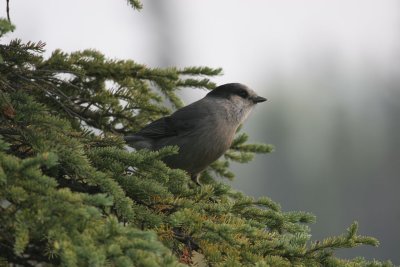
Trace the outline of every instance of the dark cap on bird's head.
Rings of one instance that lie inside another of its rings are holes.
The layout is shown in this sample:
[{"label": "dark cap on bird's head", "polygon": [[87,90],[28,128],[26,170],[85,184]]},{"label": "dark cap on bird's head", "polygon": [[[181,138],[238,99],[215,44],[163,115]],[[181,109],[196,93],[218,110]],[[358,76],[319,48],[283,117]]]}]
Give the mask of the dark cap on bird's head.
[{"label": "dark cap on bird's head", "polygon": [[258,96],[255,92],[246,86],[240,83],[229,83],[217,87],[213,90],[208,93],[207,96],[210,97],[214,97],[229,98],[234,95],[240,96],[242,98],[251,100],[254,104],[266,101],[267,99],[263,97]]}]

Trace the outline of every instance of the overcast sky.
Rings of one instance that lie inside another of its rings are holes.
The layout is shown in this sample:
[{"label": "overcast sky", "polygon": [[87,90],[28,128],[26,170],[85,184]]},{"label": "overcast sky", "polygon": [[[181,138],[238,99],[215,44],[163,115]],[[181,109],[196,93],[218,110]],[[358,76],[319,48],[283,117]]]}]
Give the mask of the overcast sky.
[{"label": "overcast sky", "polygon": [[[73,0],[64,1],[58,0],[18,0],[10,2],[12,21],[17,25],[17,30],[7,36],[8,39],[17,38],[36,41],[41,40],[46,42],[48,52],[58,48],[69,51],[93,48],[100,50],[110,57],[129,58],[153,66],[159,66],[160,57],[167,57],[168,63],[175,66],[204,65],[224,68],[225,74],[220,81],[238,80],[252,84],[261,75],[265,76],[278,70],[287,73],[296,73],[304,64],[304,60],[330,53],[348,65],[365,64],[366,59],[386,67],[394,58],[394,53],[398,53],[399,2],[395,0],[282,0],[252,1],[250,6],[248,1],[233,0],[217,1],[208,0],[196,1],[179,0],[161,1],[143,1],[144,9],[138,13],[128,7],[124,0],[87,0],[83,1]],[[160,31],[160,18],[151,15],[161,6],[163,13],[168,13],[162,23],[167,23],[168,31]],[[167,50],[171,50],[171,56],[165,55]]]}]

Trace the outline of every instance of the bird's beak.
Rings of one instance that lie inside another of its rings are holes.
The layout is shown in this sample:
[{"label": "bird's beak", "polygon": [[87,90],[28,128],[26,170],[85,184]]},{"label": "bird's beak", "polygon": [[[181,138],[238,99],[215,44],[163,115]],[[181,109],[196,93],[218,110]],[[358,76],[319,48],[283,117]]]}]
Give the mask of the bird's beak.
[{"label": "bird's beak", "polygon": [[258,103],[266,101],[267,99],[263,97],[259,96],[255,96],[251,97],[251,98],[254,103]]}]

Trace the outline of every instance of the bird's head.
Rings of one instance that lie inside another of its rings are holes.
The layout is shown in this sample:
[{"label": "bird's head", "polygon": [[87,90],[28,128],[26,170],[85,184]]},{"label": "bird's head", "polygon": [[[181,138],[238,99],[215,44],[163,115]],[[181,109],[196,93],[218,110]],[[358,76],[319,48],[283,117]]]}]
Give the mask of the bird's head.
[{"label": "bird's head", "polygon": [[262,102],[266,101],[267,99],[259,96],[251,89],[244,85],[239,83],[230,83],[219,86],[207,94],[207,97],[224,98],[229,100],[235,103],[242,105],[242,103],[251,106],[256,104]]},{"label": "bird's head", "polygon": [[232,107],[237,114],[236,115],[241,124],[253,108],[257,103],[263,102],[267,100],[266,98],[259,96],[251,89],[244,85],[239,83],[229,83],[220,86],[209,92],[206,97],[209,98],[221,99],[228,100]]}]

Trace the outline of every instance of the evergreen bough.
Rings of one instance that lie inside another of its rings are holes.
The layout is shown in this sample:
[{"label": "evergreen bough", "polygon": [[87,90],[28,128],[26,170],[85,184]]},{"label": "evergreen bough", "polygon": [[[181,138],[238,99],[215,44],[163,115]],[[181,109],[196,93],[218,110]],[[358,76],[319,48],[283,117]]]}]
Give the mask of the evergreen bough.
[{"label": "evergreen bough", "polygon": [[[208,78],[220,74],[222,70],[201,67],[153,69],[129,60],[110,60],[94,49],[67,54],[58,49],[47,59],[42,56],[45,44],[16,40],[0,45],[0,265],[37,266],[173,266],[193,265],[206,266],[393,266],[390,262],[367,261],[361,258],[347,260],[334,257],[335,249],[367,245],[378,246],[376,238],[357,235],[357,223],[353,223],[345,234],[320,241],[311,241],[308,224],[314,222],[315,216],[304,212],[283,212],[278,204],[266,197],[255,199],[238,192],[215,178],[222,177],[231,179],[234,175],[228,169],[231,161],[244,163],[250,161],[256,153],[270,153],[273,147],[263,144],[247,144],[247,134],[240,133],[222,159],[211,165],[201,176],[202,186],[196,186],[183,171],[170,169],[160,160],[164,157],[178,152],[176,147],[168,147],[154,153],[146,150],[128,152],[121,136],[126,133],[136,131],[151,121],[170,113],[172,109],[181,107],[182,103],[176,94],[179,89],[188,87],[212,89],[216,86]],[[15,28],[4,18],[0,23],[0,37]],[[141,8],[139,1],[128,1],[135,8]]]}]

